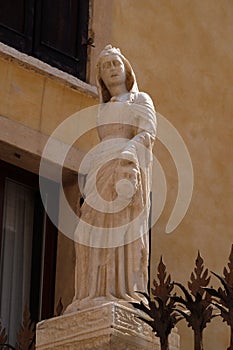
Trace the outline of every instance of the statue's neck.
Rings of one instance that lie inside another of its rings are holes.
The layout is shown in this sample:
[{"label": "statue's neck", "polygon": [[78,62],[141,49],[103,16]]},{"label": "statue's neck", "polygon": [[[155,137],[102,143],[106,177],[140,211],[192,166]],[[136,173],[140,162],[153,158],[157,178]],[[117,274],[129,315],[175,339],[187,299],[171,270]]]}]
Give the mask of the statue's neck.
[{"label": "statue's neck", "polygon": [[125,102],[129,101],[133,102],[131,100],[131,93],[129,92],[125,92],[127,93],[124,93],[120,95],[116,96],[112,96],[110,100],[110,102]]},{"label": "statue's neck", "polygon": [[109,91],[112,97],[113,96],[117,96],[115,97],[128,93],[128,89],[127,91],[125,84],[120,85],[112,86],[109,89]]}]

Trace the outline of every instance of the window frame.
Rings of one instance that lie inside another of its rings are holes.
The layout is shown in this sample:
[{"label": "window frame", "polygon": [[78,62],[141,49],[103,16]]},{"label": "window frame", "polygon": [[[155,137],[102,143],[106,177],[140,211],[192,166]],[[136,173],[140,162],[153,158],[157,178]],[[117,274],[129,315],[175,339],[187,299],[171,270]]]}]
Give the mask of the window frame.
[{"label": "window frame", "polygon": [[89,20],[89,0],[74,0],[77,4],[77,40],[75,40],[76,53],[75,57],[63,51],[60,51],[52,46],[46,45],[41,41],[42,25],[42,9],[44,0],[24,0],[25,2],[24,25],[25,29],[23,34],[13,29],[2,23],[0,23],[0,40],[5,44],[13,47],[22,52],[39,59],[50,65],[75,76],[85,82],[87,78],[86,76],[87,70],[87,55],[88,51],[87,48]]},{"label": "window frame", "polygon": [[[41,265],[43,270],[42,274],[43,278],[39,283],[31,278],[30,299],[30,311],[32,320],[36,322],[54,316],[55,287],[56,269],[57,242],[58,234],[57,228],[53,225],[42,207],[42,201],[40,210],[43,210],[44,214],[44,223],[40,223],[45,226],[44,240],[44,244],[41,238],[41,242],[44,246],[44,251],[36,252],[34,245],[32,252],[35,253],[34,259],[40,255],[42,263]],[[8,178],[30,187],[37,191],[37,196],[39,196],[39,179],[38,175],[29,172],[13,165],[0,160],[0,235],[0,251],[1,253],[2,238],[4,203],[5,179]],[[34,294],[35,290],[39,299],[40,291],[41,289],[41,302],[40,309],[34,305],[36,297]],[[33,240],[35,244],[36,238],[35,223],[34,221]],[[33,272],[33,267],[31,270],[31,277]],[[54,183],[55,187],[58,184]],[[33,258],[31,263],[33,265]],[[40,290],[37,290],[38,286]]]}]

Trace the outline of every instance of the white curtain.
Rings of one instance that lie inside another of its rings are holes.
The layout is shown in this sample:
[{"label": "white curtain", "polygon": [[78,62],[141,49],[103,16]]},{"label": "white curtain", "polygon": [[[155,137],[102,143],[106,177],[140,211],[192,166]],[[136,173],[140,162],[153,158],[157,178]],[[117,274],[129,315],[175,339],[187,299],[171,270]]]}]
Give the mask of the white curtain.
[{"label": "white curtain", "polygon": [[24,309],[26,304],[29,305],[30,297],[31,267],[32,244],[33,232],[34,200],[34,191],[30,188],[8,179],[6,181],[5,194],[4,209],[1,251],[1,272],[0,317],[8,335],[8,342],[15,346],[17,333],[21,322]]}]

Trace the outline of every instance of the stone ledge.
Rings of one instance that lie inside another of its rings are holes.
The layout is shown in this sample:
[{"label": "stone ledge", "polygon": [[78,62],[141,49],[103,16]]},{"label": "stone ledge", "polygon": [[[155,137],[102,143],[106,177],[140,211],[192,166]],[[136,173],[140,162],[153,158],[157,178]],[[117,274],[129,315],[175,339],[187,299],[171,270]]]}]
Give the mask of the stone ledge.
[{"label": "stone ledge", "polygon": [[155,347],[154,338],[149,326],[144,322],[136,317],[137,311],[113,302],[109,302],[92,308],[65,315],[41,322],[37,326],[37,340],[36,349],[40,350],[51,349],[57,350],[64,349],[73,349],[84,350],[89,349],[110,350],[149,350],[155,349],[159,350],[159,347]]},{"label": "stone ledge", "polygon": [[15,62],[19,65],[29,70],[32,70],[43,75],[59,81],[63,84],[80,92],[90,96],[94,98],[98,98],[97,89],[96,87],[86,83],[73,76],[54,67],[53,67],[46,63],[34,57],[28,55],[0,42],[0,55],[3,59]]},{"label": "stone ledge", "polygon": [[[4,117],[0,115],[0,158],[4,161],[8,162],[32,172],[38,174],[42,154],[45,146],[49,138],[48,136],[38,131],[32,129],[16,121]],[[68,145],[60,140],[54,138],[53,140],[55,149],[70,147],[69,153],[64,162],[64,174],[65,178],[72,174],[77,174],[80,166],[80,162],[83,156],[83,152],[80,150]],[[57,162],[47,161],[47,177],[54,181],[58,181],[57,174],[60,167],[59,158]]]},{"label": "stone ledge", "polygon": [[[61,350],[115,350],[160,350],[159,340],[155,337],[150,328],[147,324],[137,317],[138,311],[126,306],[113,302],[109,302],[104,304],[73,313],[68,314],[38,323],[36,337],[36,350],[43,350],[48,349]],[[179,350],[179,337],[175,330],[171,335],[169,341],[171,345],[171,350]]]}]

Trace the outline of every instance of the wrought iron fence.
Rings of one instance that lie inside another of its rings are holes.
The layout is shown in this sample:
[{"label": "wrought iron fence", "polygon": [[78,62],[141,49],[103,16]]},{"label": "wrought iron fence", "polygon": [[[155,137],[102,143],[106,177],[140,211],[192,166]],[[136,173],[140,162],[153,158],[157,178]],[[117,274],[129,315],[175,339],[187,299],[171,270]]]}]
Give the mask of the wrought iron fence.
[{"label": "wrought iron fence", "polygon": [[[187,322],[188,327],[191,327],[194,335],[194,350],[204,350],[203,341],[203,331],[214,317],[221,317],[227,324],[230,328],[230,344],[227,350],[233,350],[233,256],[233,244],[229,258],[228,266],[224,267],[222,276],[212,273],[220,282],[221,286],[217,289],[209,286],[210,276],[208,269],[204,265],[204,261],[199,252],[196,259],[194,270],[191,274],[188,282],[187,287],[180,283],[171,280],[171,275],[166,273],[166,267],[161,258],[158,268],[157,278],[153,282],[153,288],[144,295],[147,300],[147,304],[141,303],[132,303],[136,308],[145,312],[151,319],[145,320],[152,328],[155,334],[160,340],[161,350],[169,350],[168,337],[177,322],[183,319]],[[182,295],[177,295],[177,290],[175,291],[174,287],[182,292]]]},{"label": "wrought iron fence", "polygon": [[0,349],[5,349],[6,350],[11,349],[12,350],[16,350],[15,347],[14,347],[11,345],[6,343],[4,344],[0,344]]}]

